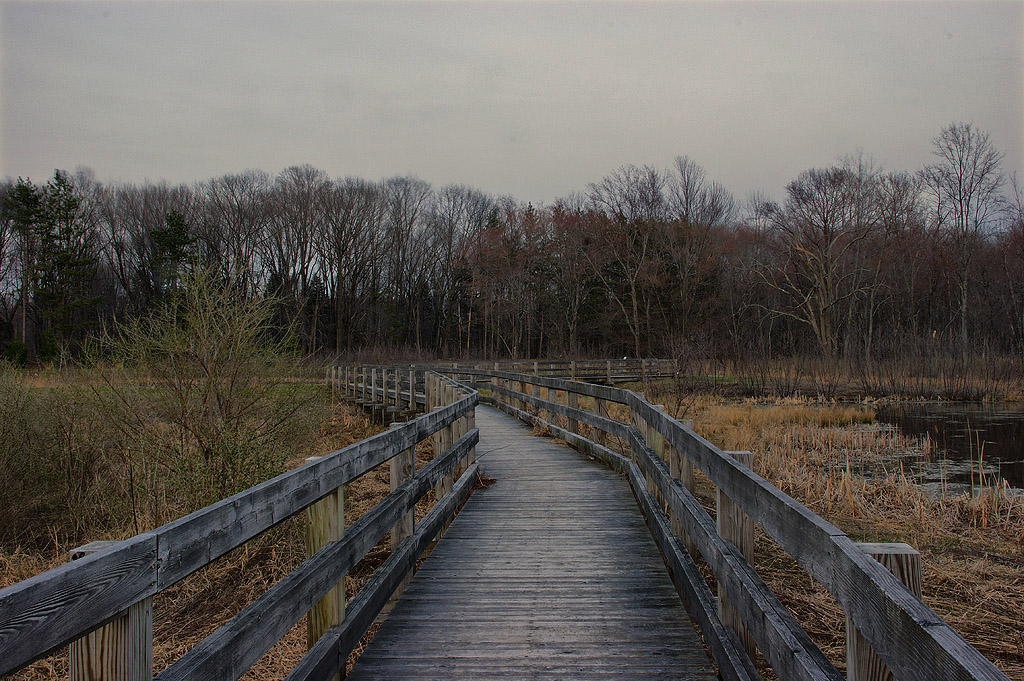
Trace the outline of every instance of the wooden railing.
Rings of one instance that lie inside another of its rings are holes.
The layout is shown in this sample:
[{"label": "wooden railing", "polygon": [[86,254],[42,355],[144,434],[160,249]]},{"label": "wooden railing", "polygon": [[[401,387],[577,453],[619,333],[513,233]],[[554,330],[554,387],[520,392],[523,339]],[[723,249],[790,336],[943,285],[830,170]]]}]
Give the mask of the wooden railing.
[{"label": "wooden railing", "polygon": [[641,381],[674,375],[677,370],[676,361],[668,359],[645,358],[637,359],[618,359],[578,360],[516,360],[493,362],[445,362],[429,365],[433,368],[440,370],[478,369],[522,373],[544,376],[566,378],[573,380],[610,385],[618,383]]},{"label": "wooden railing", "polygon": [[[843,678],[760,577],[752,564],[752,523],[756,523],[834,597],[848,616],[850,642],[861,635],[873,651],[848,650],[848,667],[857,679],[868,678],[869,670],[885,669],[866,660],[875,654],[902,681],[945,681],[978,679],[1006,681],[1006,676],[951,628],[898,579],[843,532],[767,482],[742,462],[746,453],[726,453],[694,432],[690,423],[680,422],[632,391],[532,374],[458,367],[449,374],[487,392],[481,399],[527,422],[547,428],[554,435],[626,475],[667,562],[672,578],[702,630],[724,679],[759,679],[748,653],[755,645],[782,679],[838,679]],[[700,469],[718,490],[717,518],[712,518],[693,494],[693,468]],[[700,553],[718,581],[720,598],[715,598],[690,554]],[[628,423],[609,417],[609,404],[624,405]]]},{"label": "wooden railing", "polygon": [[[479,436],[472,419],[479,398],[475,392],[444,377],[420,370],[406,399],[421,405],[432,399],[430,412],[362,441],[310,461],[304,465],[147,533],[99,547],[87,547],[80,559],[0,590],[0,677],[68,645],[72,644],[71,677],[95,679],[150,679],[152,675],[152,598],[168,587],[286,519],[306,511],[311,557],[157,676],[161,681],[239,678],[307,612],[315,643],[287,679],[331,679],[344,669],[345,660],[391,596],[409,576],[417,560],[472,490],[477,468],[472,455]],[[392,492],[343,531],[343,487],[386,461],[392,461]],[[348,604],[344,602],[343,577],[387,533],[392,532],[392,554]],[[434,459],[420,470],[413,471],[415,445],[429,438],[435,440]],[[420,523],[412,523],[415,504],[437,485],[443,493]],[[432,396],[415,394],[415,385],[431,385]]]}]

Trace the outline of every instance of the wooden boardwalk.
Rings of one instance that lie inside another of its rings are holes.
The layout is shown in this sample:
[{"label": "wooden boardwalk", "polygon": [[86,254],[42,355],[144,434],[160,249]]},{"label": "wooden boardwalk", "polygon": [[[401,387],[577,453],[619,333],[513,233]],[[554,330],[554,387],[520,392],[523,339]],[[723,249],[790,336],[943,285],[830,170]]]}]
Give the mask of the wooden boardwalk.
[{"label": "wooden boardwalk", "polygon": [[484,474],[497,482],[475,492],[427,559],[348,677],[352,681],[371,679],[452,679],[475,678],[580,679],[715,679],[714,670],[665,569],[626,480],[562,444],[532,436],[530,428],[490,407],[480,406],[475,415],[481,434],[477,452]]}]

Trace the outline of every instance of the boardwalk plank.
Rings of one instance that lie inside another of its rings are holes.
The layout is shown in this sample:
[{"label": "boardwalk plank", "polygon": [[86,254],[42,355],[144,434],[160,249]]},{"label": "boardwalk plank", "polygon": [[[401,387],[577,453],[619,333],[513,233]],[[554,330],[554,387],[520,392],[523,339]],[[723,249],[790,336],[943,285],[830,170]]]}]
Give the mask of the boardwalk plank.
[{"label": "boardwalk plank", "polygon": [[497,482],[476,492],[422,566],[348,677],[352,681],[375,679],[447,679],[480,678],[581,679],[666,678],[711,681],[715,672],[666,572],[660,553],[650,536],[625,480],[562,444],[530,435],[530,429],[490,408],[480,407],[476,413],[481,435],[476,454],[484,474]]}]

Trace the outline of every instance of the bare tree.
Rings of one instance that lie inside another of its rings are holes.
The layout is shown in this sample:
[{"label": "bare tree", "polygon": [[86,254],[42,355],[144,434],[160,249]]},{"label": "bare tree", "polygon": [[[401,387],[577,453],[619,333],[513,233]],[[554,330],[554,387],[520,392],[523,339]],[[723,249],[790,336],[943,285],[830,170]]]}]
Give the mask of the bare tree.
[{"label": "bare tree", "polygon": [[343,348],[352,349],[357,327],[370,311],[368,301],[376,283],[371,275],[381,244],[381,226],[383,205],[380,185],[355,178],[335,181],[330,189],[320,196],[323,203],[323,223],[315,244],[329,293],[334,298],[336,323],[335,332],[335,349],[340,352]]},{"label": "bare tree", "polygon": [[324,172],[309,165],[287,167],[275,180],[271,199],[273,210],[266,239],[262,242],[264,259],[268,272],[268,287],[271,293],[283,299],[286,323],[299,333],[309,352],[315,347],[317,309],[306,309],[311,297],[311,285],[315,270],[314,238],[322,229],[322,194],[330,187],[330,180]]},{"label": "bare tree", "polygon": [[955,123],[948,126],[932,141],[934,154],[939,160],[923,169],[921,176],[934,202],[937,229],[953,242],[958,267],[956,271],[959,301],[961,351],[965,358],[968,350],[968,306],[970,274],[972,261],[987,230],[991,228],[1001,208],[1000,189],[1003,183],[1000,167],[1003,156],[992,143],[987,132],[980,131],[970,123]]},{"label": "bare tree", "polygon": [[592,214],[596,219],[591,226],[591,239],[586,242],[585,254],[609,298],[623,314],[633,338],[634,353],[638,357],[642,356],[641,338],[644,330],[650,326],[649,290],[652,279],[657,276],[653,259],[654,240],[667,215],[664,193],[665,177],[656,168],[627,165],[615,171],[600,182],[589,186],[588,196]]},{"label": "bare tree", "polygon": [[[426,268],[428,255],[425,222],[434,195],[430,184],[411,176],[397,176],[384,181],[384,193],[386,204],[384,216],[384,229],[386,248],[384,255],[385,265],[384,281],[390,285],[392,300],[398,308],[392,321],[395,325],[387,335],[392,339],[408,344],[414,344],[418,352],[422,349],[421,325],[422,303],[426,295],[428,286]],[[386,336],[381,329],[381,337]]]},{"label": "bare tree", "polygon": [[780,259],[761,271],[764,281],[791,301],[790,308],[776,312],[807,325],[812,331],[824,356],[833,357],[838,349],[843,308],[860,290],[856,259],[851,263],[851,253],[868,234],[874,219],[862,214],[860,178],[847,167],[808,170],[787,186],[787,199],[783,209],[773,205],[767,209],[772,219],[773,240]]},{"label": "bare tree", "polygon": [[1018,181],[1016,174],[1011,177],[1012,194],[1007,206],[1007,217],[1005,230],[1003,236],[1003,248],[1000,249],[1002,256],[1004,274],[1012,309],[1010,320],[1011,333],[1015,338],[1018,351],[1024,356],[1024,187]]},{"label": "bare tree", "polygon": [[435,345],[449,355],[451,347],[453,322],[457,325],[458,347],[462,347],[463,326],[462,317],[462,288],[469,278],[465,259],[467,239],[485,228],[493,203],[490,198],[481,192],[466,186],[449,185],[438,191],[428,219],[431,258],[428,264],[432,291],[436,300],[435,307],[439,316],[435,336]]},{"label": "bare tree", "polygon": [[225,175],[198,186],[198,191],[205,208],[203,219],[197,222],[204,260],[230,282],[235,290],[252,297],[266,281],[259,270],[257,256],[268,230],[271,217],[271,182],[268,173],[258,170],[247,170],[242,173]]},{"label": "bare tree", "polygon": [[719,183],[708,180],[705,169],[687,156],[679,156],[667,176],[666,189],[671,221],[659,232],[672,287],[677,293],[675,313],[676,324],[685,335],[691,317],[699,316],[699,311],[707,300],[707,284],[713,277],[717,265],[712,257],[714,231],[727,225],[735,218],[736,203],[732,194]]}]

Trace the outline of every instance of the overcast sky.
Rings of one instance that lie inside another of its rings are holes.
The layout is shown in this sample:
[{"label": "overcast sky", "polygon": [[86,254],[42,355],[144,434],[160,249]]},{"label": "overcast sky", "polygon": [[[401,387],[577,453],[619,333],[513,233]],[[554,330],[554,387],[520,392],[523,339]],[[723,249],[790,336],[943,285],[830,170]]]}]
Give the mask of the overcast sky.
[{"label": "overcast sky", "polygon": [[99,180],[191,182],[255,167],[275,174],[289,165],[311,163],[334,177],[353,175],[374,179],[409,172],[436,185],[461,183],[539,203],[582,189],[625,163],[666,168],[677,155],[688,154],[742,199],[755,188],[779,198],[785,185],[804,169],[828,165],[859,148],[887,169],[917,169],[930,160],[931,140],[951,121],[974,121],[1006,155],[1004,170],[1024,175],[1024,2],[477,2],[14,2],[0,0],[0,175],[46,180],[56,168],[91,167]]}]

